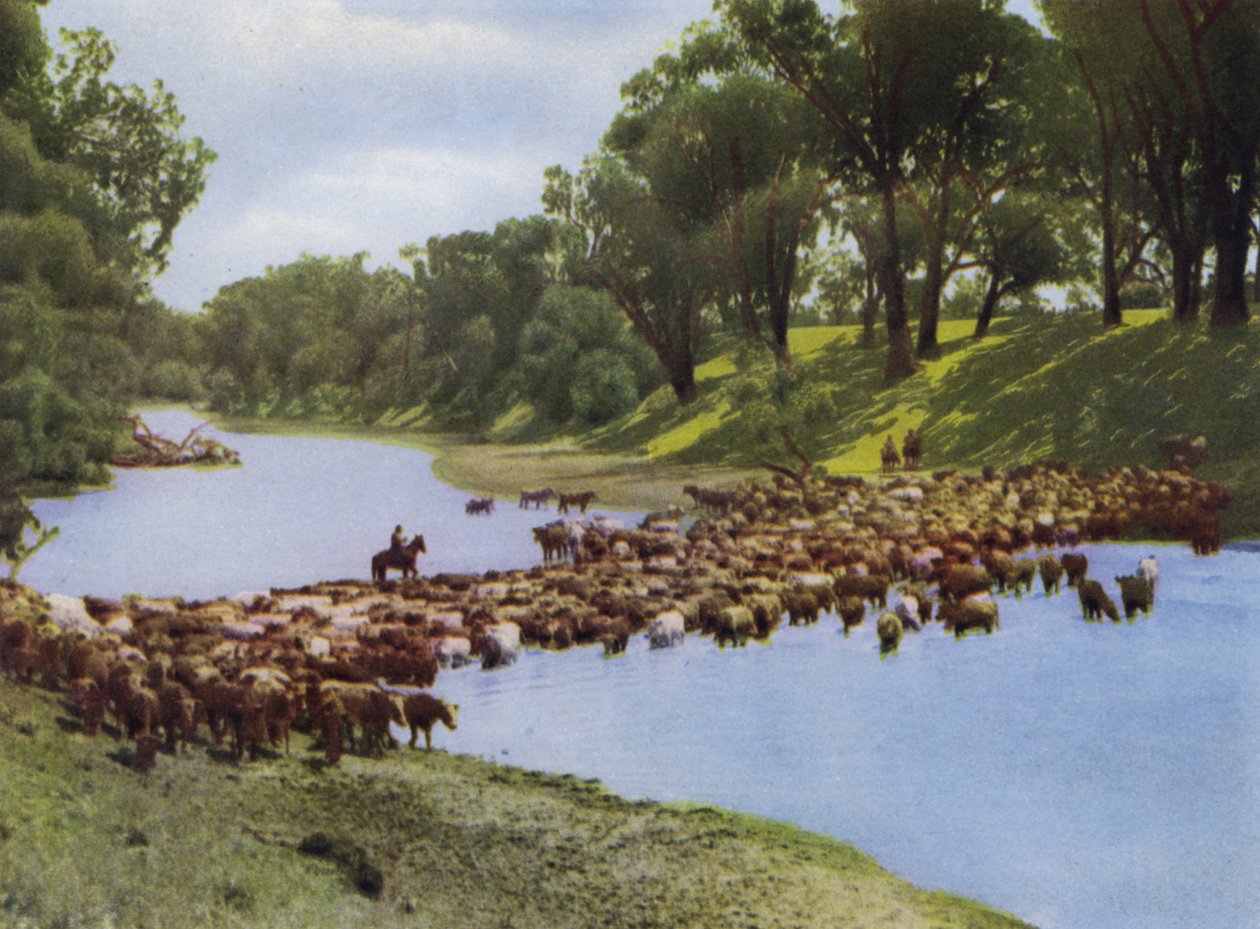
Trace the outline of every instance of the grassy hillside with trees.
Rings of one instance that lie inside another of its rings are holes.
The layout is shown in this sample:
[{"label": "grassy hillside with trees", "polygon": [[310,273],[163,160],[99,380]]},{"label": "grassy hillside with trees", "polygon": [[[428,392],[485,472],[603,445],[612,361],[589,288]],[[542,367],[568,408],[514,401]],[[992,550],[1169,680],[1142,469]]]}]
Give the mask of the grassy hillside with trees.
[{"label": "grassy hillside with trees", "polygon": [[[1091,4],[1042,0],[1048,35],[995,4],[964,0],[899,5],[853,0],[833,13],[808,0],[728,0],[623,86],[623,104],[594,151],[575,171],[556,164],[542,178],[543,214],[402,248],[408,272],[364,269],[364,258],[305,258],[222,289],[197,324],[199,371],[214,410],[248,415],[357,421],[515,442],[568,440],[589,451],[641,454],[672,463],[750,466],[785,453],[779,427],[832,470],[871,470],[884,435],[922,424],[934,465],[974,467],[1052,456],[1087,466],[1159,462],[1157,442],[1177,433],[1207,434],[1213,452],[1205,473],[1239,485],[1233,529],[1255,530],[1254,341],[1250,333],[1248,254],[1260,208],[1254,178],[1260,155],[1260,1],[1204,3],[1190,12],[1173,0],[1116,0],[1101,17]],[[1076,313],[1061,318],[1040,312],[1038,291],[1057,286]]]}]

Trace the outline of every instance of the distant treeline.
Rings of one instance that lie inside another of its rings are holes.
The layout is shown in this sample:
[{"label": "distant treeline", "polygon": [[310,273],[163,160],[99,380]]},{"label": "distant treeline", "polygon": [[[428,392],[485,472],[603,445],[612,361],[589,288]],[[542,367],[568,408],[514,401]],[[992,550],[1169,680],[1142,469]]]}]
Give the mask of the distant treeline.
[{"label": "distant treeline", "polygon": [[162,366],[157,391],[192,398],[199,382],[213,409],[262,415],[352,417],[374,420],[387,410],[422,408],[431,427],[458,430],[482,429],[523,399],[543,424],[592,426],[627,412],[662,381],[656,364],[603,291],[584,283],[579,254],[572,251],[572,236],[561,222],[540,217],[502,221],[492,233],[467,233],[429,240],[424,252],[408,249],[412,274],[389,268],[366,271],[362,254],[347,258],[303,257],[293,263],[223,288],[191,326],[181,362]]}]

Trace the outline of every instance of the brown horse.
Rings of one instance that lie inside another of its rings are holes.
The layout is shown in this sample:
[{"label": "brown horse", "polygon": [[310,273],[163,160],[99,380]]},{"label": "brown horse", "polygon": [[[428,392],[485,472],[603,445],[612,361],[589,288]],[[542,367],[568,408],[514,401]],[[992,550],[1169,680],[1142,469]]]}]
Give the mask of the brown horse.
[{"label": "brown horse", "polygon": [[427,553],[423,536],[418,534],[413,537],[412,541],[399,550],[388,549],[378,552],[372,557],[371,564],[372,577],[374,581],[385,581],[388,568],[400,569],[404,578],[417,576],[416,563],[418,553]]}]

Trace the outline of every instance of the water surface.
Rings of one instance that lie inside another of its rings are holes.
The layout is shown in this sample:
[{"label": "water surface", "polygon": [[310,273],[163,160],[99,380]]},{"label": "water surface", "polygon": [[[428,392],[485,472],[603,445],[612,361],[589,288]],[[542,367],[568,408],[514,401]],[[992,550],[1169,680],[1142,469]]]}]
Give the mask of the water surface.
[{"label": "water surface", "polygon": [[[492,517],[470,517],[463,510],[471,495],[441,483],[431,473],[432,456],[413,449],[354,440],[229,433],[207,429],[202,432],[239,451],[243,467],[215,469],[188,467],[116,471],[115,487],[70,498],[36,500],[32,508],[43,523],[60,527],[60,536],[38,553],[21,572],[22,581],[42,591],[115,597],[131,593],[205,598],[347,578],[369,579],[371,554],[387,547],[395,524],[425,536],[428,553],[418,559],[421,574],[529,567],[540,557],[530,529],[557,517],[554,510],[520,510],[515,499],[498,501]],[[144,414],[152,430],[178,442],[200,420],[178,410]],[[588,514],[611,512],[594,507]]]}]

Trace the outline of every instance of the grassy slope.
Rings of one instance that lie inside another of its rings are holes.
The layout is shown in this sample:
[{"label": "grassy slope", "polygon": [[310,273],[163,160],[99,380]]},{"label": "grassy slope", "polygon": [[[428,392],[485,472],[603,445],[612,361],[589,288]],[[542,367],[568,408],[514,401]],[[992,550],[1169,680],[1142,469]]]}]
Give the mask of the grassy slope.
[{"label": "grassy slope", "polygon": [[884,348],[862,351],[857,327],[805,327],[790,332],[795,371],[789,376],[778,371],[765,349],[734,348],[697,368],[698,400],[680,409],[668,387],[654,392],[631,414],[589,434],[559,433],[536,420],[526,402],[516,405],[480,438],[440,434],[441,427],[424,408],[394,411],[367,427],[227,419],[224,427],[268,431],[327,429],[333,434],[400,442],[435,452],[438,477],[471,491],[511,498],[522,488],[554,485],[558,490],[597,489],[603,505],[654,510],[686,501],[679,491],[685,482],[727,484],[749,474],[764,476],[761,461],[795,464],[774,427],[784,424],[813,460],[834,473],[878,474],[880,445],[889,433],[899,442],[909,427],[920,428],[926,440],[925,470],[1014,464],[1051,457],[1093,469],[1115,464],[1163,466],[1158,441],[1180,433],[1207,435],[1211,459],[1198,474],[1234,486],[1237,500],[1224,519],[1227,535],[1260,535],[1260,331],[1255,324],[1236,331],[1212,332],[1206,325],[1174,326],[1163,311],[1127,311],[1123,328],[1104,332],[1096,314],[997,319],[987,339],[974,341],[971,321],[946,321],[940,326],[941,354],[918,374],[891,387],[883,382]]},{"label": "grassy slope", "polygon": [[947,321],[941,326],[942,356],[907,381],[887,387],[882,380],[883,350],[861,351],[855,327],[825,327],[797,330],[790,336],[795,363],[792,383],[784,384],[765,355],[723,355],[698,369],[699,399],[682,410],[663,389],[647,399],[633,415],[590,436],[585,443],[588,450],[624,454],[639,450],[662,462],[754,467],[762,460],[793,463],[774,427],[782,422],[812,459],[835,473],[877,473],[883,437],[892,433],[899,444],[908,427],[920,428],[926,443],[925,470],[1014,464],[1048,457],[1094,469],[1116,464],[1164,466],[1158,441],[1179,433],[1204,434],[1209,439],[1210,460],[1199,476],[1231,483],[1239,495],[1226,521],[1232,533],[1260,534],[1260,328],[1214,333],[1205,326],[1177,327],[1160,311],[1129,311],[1123,328],[1105,332],[1094,315],[997,320],[990,338],[977,342],[970,337],[971,322]]},{"label": "grassy slope", "polygon": [[[944,893],[919,891],[844,843],[755,818],[710,808],[626,802],[597,784],[496,766],[470,758],[399,750],[383,761],[345,757],[340,767],[327,770],[299,736],[293,754],[236,767],[199,749],[180,759],[160,755],[157,770],[142,777],[123,765],[130,751],[108,737],[82,738],[57,696],[0,681],[0,925],[7,927],[154,927],[437,927],[687,927],[819,927],[869,926],[992,929],[1025,925],[1004,914]],[[297,851],[300,840],[317,830],[359,846],[384,873],[384,891],[375,900],[354,891],[344,867]]]}]

